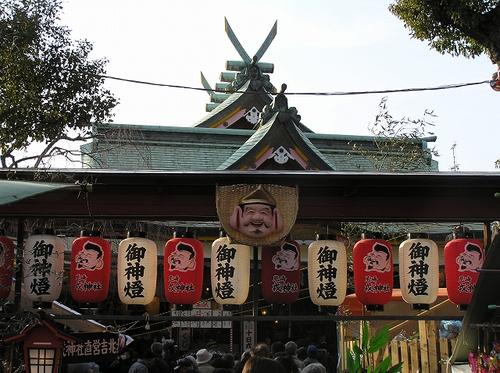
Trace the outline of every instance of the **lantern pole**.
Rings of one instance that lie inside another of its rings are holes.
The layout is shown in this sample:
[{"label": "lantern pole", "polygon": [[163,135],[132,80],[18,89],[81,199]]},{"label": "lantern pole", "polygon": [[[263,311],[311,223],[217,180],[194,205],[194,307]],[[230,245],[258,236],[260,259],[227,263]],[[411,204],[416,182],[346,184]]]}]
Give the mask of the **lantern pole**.
[{"label": "lantern pole", "polygon": [[492,241],[492,233],[491,222],[487,221],[485,222],[483,222],[483,243],[485,250],[485,254],[487,250]]},{"label": "lantern pole", "polygon": [[259,275],[258,270],[258,254],[259,246],[253,246],[253,263],[252,294],[253,301],[252,302],[252,308],[253,306],[252,314],[254,317],[253,324],[254,328],[254,343],[257,343],[257,328],[258,326],[256,318],[258,315],[258,295],[257,288]]},{"label": "lantern pole", "polygon": [[[292,336],[292,321],[290,320],[288,320],[288,339],[291,340]],[[290,302],[288,305],[288,316],[290,317],[292,313],[291,306],[292,308],[292,304]]]},{"label": "lantern pole", "polygon": [[21,288],[22,284],[23,262],[23,255],[24,233],[24,218],[19,218],[17,221],[17,232],[16,255],[16,259],[15,266],[16,270],[15,275],[15,287],[14,306],[15,312],[21,312]]},{"label": "lantern pole", "polygon": [[[334,350],[332,351],[328,350],[332,354],[334,361],[334,366],[338,366],[339,350],[339,326],[338,321],[334,320],[332,320],[333,329],[331,332],[331,339],[329,345],[333,346]],[[327,344],[327,348],[329,347]]]}]

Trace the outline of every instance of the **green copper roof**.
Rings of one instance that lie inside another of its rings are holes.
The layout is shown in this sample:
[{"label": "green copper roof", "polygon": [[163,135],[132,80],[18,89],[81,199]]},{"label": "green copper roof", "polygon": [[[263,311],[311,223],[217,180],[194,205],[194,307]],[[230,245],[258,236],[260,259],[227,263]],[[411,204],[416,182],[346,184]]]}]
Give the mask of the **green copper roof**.
[{"label": "green copper roof", "polygon": [[[180,127],[148,125],[128,125],[111,123],[96,125],[95,129],[100,135],[90,143],[82,146],[82,152],[94,153],[92,157],[84,156],[86,167],[117,169],[143,169],[173,171],[183,170],[188,171],[211,171],[225,169],[231,164],[249,152],[269,131],[269,126],[264,126],[258,130],[242,130],[236,129],[228,130],[224,128]],[[337,171],[373,171],[377,169],[372,161],[362,154],[353,151],[352,144],[356,142],[368,147],[373,142],[374,136],[355,136],[332,134],[302,133],[297,131],[309,148],[317,154],[321,154],[324,161]],[[422,167],[422,171],[438,170],[437,162],[429,159],[429,164]],[[415,142],[426,148],[428,142],[436,141],[434,136]],[[126,133],[126,140],[119,138],[122,133]]]},{"label": "green copper roof", "polygon": [[[271,124],[266,124],[268,125],[261,126],[243,145],[220,165],[216,170],[225,170],[229,168],[233,164],[237,161],[242,158],[260,142],[271,128]],[[275,116],[279,115],[276,112]],[[272,124],[272,121],[268,122]]]},{"label": "green copper roof", "polygon": [[12,203],[37,195],[60,189],[69,188],[75,188],[74,184],[43,183],[37,182],[12,181],[10,180],[0,180],[0,205]]},{"label": "green copper roof", "polygon": [[[256,154],[266,148],[271,148],[275,150],[284,145],[293,148],[297,147],[301,153],[307,154],[307,158],[311,165],[315,165],[314,168],[334,170],[336,169],[332,163],[321,154],[294,122],[294,115],[287,115],[282,111],[277,111],[267,120],[266,124],[262,125],[236,152],[217,168],[217,170],[224,170],[236,167],[237,168],[244,164],[251,165],[255,160]],[[287,119],[279,119],[282,117]]]},{"label": "green copper roof", "polygon": [[[216,116],[220,113],[224,111],[241,97],[244,93],[240,92],[236,92],[236,93],[231,94],[227,99],[220,104],[212,111],[204,117],[197,122],[193,123],[193,127],[196,127],[210,119]],[[240,91],[245,91],[247,90],[249,85],[249,80],[241,89]]]}]

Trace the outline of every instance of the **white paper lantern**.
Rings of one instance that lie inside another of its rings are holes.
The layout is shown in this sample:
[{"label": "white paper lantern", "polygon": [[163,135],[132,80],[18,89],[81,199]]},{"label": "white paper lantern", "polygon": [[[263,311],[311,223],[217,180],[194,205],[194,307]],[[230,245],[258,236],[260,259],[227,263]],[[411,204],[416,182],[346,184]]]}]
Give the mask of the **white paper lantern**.
[{"label": "white paper lantern", "polygon": [[213,298],[218,304],[232,304],[239,305],[244,303],[248,297],[250,280],[250,267],[251,247],[239,244],[231,243],[227,237],[223,237],[214,241],[212,245],[211,256],[211,282]]},{"label": "white paper lantern", "polygon": [[136,305],[146,305],[152,302],[156,293],[157,275],[157,258],[158,252],[156,244],[153,241],[146,238],[144,232],[130,233],[128,238],[121,241],[118,248],[117,267],[117,281],[118,293],[120,301],[125,304]]},{"label": "white paper lantern", "polygon": [[25,245],[23,263],[23,270],[24,286],[27,297],[31,300],[37,302],[51,302],[57,299],[61,294],[64,270],[64,257],[65,245],[64,240],[54,235],[52,230],[45,230],[43,235],[37,233],[27,238]]},{"label": "white paper lantern", "polygon": [[318,240],[311,243],[308,249],[308,282],[310,297],[312,302],[317,305],[324,306],[337,306],[343,303],[346,295],[347,285],[347,262],[346,249],[344,243],[333,239],[326,240]]},{"label": "white paper lantern", "polygon": [[436,301],[438,293],[439,283],[439,263],[438,248],[435,242],[426,238],[409,238],[401,243],[399,247],[399,265],[400,285],[402,296],[405,302],[415,305],[415,308],[426,308],[426,306]]}]

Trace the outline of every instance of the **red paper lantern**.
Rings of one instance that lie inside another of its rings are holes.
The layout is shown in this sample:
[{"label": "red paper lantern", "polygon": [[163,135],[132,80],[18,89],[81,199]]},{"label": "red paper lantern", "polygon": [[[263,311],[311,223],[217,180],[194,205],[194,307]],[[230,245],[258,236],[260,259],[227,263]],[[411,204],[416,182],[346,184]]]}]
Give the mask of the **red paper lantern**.
[{"label": "red paper lantern", "polygon": [[204,257],[203,243],[193,238],[184,237],[180,238],[174,238],[168,241],[165,246],[164,259],[164,293],[168,302],[175,304],[194,304],[201,300],[203,285]]},{"label": "red paper lantern", "polygon": [[355,293],[358,299],[369,310],[380,310],[384,308],[381,306],[391,301],[393,285],[393,270],[392,247],[388,242],[382,239],[363,238],[354,245],[353,252],[354,276]]},{"label": "red paper lantern", "polygon": [[262,287],[262,293],[265,300],[270,303],[278,303],[289,304],[295,302],[299,296],[300,286],[300,245],[294,241],[287,240],[277,247],[262,247],[262,269],[261,273]]},{"label": "red paper lantern", "polygon": [[8,237],[4,235],[4,232],[0,231],[0,300],[4,300],[9,296],[12,284],[13,271],[14,257],[14,244],[12,240]]},{"label": "red paper lantern", "polygon": [[448,292],[449,300],[453,303],[463,307],[470,303],[474,289],[476,285],[479,275],[478,269],[481,269],[484,259],[484,249],[481,241],[476,239],[463,237],[456,238],[448,242],[445,246],[444,251],[445,271],[446,285]]},{"label": "red paper lantern", "polygon": [[100,232],[95,231],[91,232],[82,231],[81,236],[73,241],[71,252],[70,277],[70,289],[72,298],[77,302],[82,303],[97,303],[102,302],[108,297],[111,265],[111,246],[108,241],[100,237]]}]

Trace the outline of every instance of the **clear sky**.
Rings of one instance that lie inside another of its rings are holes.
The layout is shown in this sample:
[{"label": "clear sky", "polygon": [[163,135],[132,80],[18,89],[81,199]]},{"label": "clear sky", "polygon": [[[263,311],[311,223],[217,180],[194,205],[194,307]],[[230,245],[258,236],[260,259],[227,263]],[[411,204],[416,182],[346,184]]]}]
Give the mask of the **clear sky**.
[{"label": "clear sky", "polygon": [[[261,61],[274,63],[275,69],[270,79],[277,88],[286,82],[289,92],[362,91],[436,86],[488,80],[496,69],[487,56],[471,59],[441,55],[428,47],[426,43],[411,38],[401,22],[387,10],[390,1],[274,0],[231,1],[159,0],[134,1],[130,0],[64,0],[62,22],[72,30],[72,37],[78,39],[86,38],[94,44],[93,57],[106,57],[109,61],[107,75],[153,82],[200,87],[200,70],[214,87],[228,60],[240,59],[224,31],[224,15],[228,20],[236,35],[250,56],[255,54],[276,20],[278,24],[277,36]],[[441,171],[449,171],[453,164],[451,146],[456,143],[456,158],[460,171],[498,171],[493,164],[500,156],[500,93],[485,85],[429,92],[387,94],[392,116],[420,118],[426,109],[433,110],[437,117],[431,130],[438,136],[435,145],[440,154],[437,159]],[[206,114],[204,107],[210,97],[204,92],[147,86],[108,80],[106,84],[121,101],[115,112],[114,123],[189,126]],[[289,105],[297,108],[303,123],[317,133],[370,135],[368,127],[374,120],[382,94],[357,96],[289,96]]]}]

